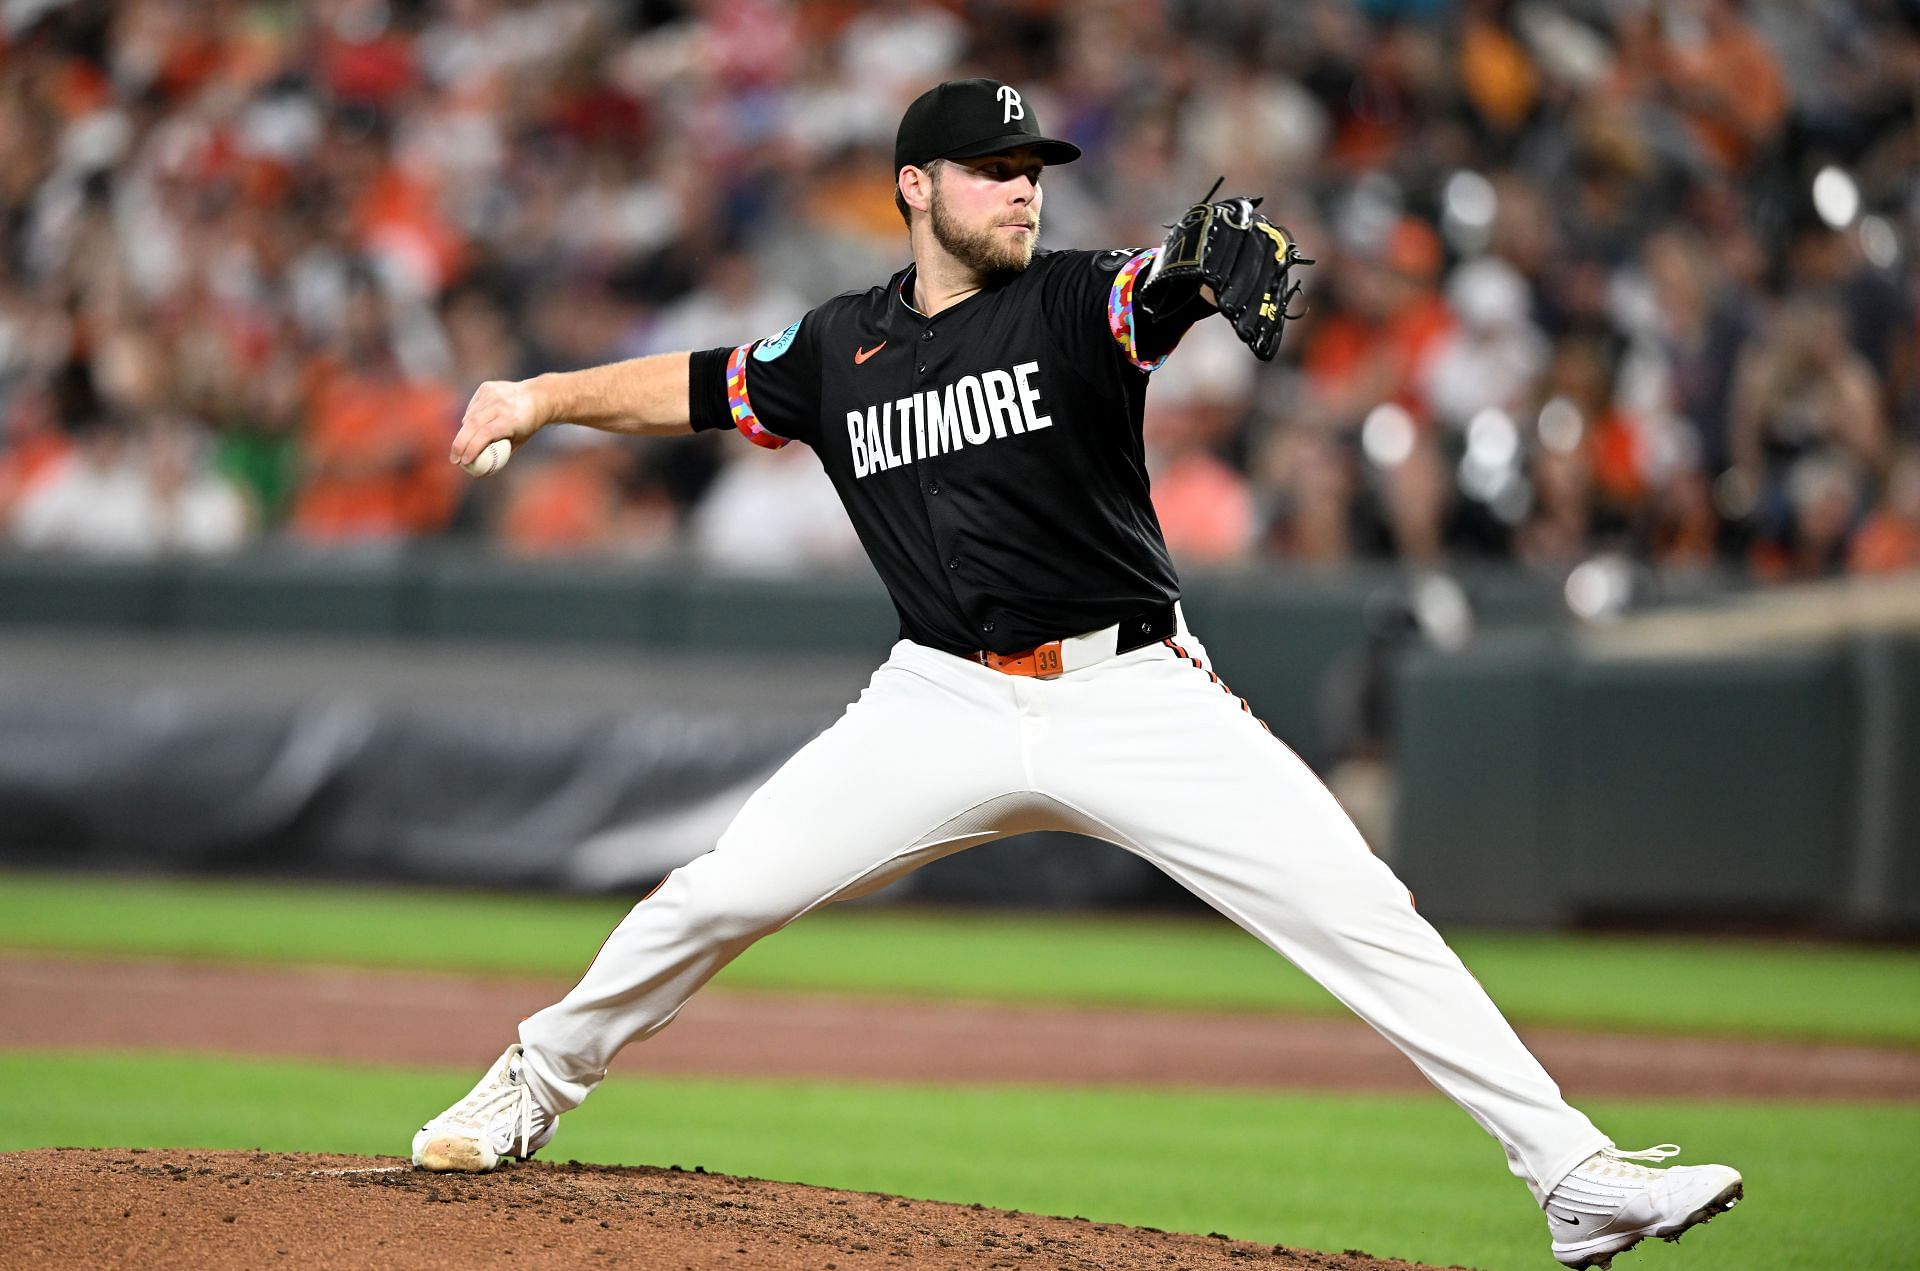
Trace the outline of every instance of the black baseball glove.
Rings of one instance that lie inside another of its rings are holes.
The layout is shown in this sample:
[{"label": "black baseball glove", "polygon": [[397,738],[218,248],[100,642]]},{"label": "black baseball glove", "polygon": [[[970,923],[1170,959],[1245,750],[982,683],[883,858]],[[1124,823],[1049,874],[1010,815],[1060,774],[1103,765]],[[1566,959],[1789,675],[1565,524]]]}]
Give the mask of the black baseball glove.
[{"label": "black baseball glove", "polygon": [[1155,312],[1167,312],[1186,302],[1203,283],[1212,288],[1218,310],[1233,324],[1236,333],[1261,361],[1273,359],[1286,321],[1301,316],[1288,310],[1302,285],[1291,277],[1292,268],[1315,263],[1302,255],[1290,234],[1256,211],[1261,199],[1241,197],[1193,205],[1171,229],[1141,288],[1141,302]]}]

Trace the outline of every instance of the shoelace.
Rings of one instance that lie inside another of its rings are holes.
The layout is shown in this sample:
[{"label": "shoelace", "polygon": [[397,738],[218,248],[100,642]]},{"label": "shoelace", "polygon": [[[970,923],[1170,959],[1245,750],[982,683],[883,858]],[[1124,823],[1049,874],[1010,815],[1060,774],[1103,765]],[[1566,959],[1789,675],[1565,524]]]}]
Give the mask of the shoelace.
[{"label": "shoelace", "polygon": [[449,1116],[485,1133],[498,1110],[512,1103],[514,1116],[518,1123],[518,1137],[508,1143],[508,1151],[512,1152],[516,1143],[523,1148],[530,1148],[533,1116],[533,1098],[530,1088],[515,1075],[515,1061],[511,1060],[505,1065],[500,1080],[476,1088],[452,1110]]},{"label": "shoelace", "polygon": [[1637,1161],[1661,1162],[1680,1154],[1680,1145],[1668,1143],[1642,1149],[1629,1151],[1611,1147],[1601,1149],[1597,1155],[1601,1160],[1586,1165],[1580,1172],[1601,1177],[1621,1179],[1636,1182],[1650,1182],[1657,1178],[1662,1171],[1647,1165],[1633,1164]]}]

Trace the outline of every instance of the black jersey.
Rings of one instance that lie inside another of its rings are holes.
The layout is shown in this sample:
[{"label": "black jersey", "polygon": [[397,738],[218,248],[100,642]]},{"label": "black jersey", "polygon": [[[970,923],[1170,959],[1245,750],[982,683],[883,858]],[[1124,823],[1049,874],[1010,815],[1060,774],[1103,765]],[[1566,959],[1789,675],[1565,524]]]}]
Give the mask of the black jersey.
[{"label": "black jersey", "polygon": [[898,611],[904,637],[951,652],[1012,652],[1121,621],[1178,599],[1178,584],[1151,501],[1141,435],[1147,379],[1193,318],[1152,320],[1134,304],[1134,288],[1153,252],[1040,252],[1026,269],[929,318],[911,307],[911,266],[880,287],[834,297],[773,338],[693,355],[690,411],[695,428],[734,426],[761,446],[803,441],[815,450]]}]

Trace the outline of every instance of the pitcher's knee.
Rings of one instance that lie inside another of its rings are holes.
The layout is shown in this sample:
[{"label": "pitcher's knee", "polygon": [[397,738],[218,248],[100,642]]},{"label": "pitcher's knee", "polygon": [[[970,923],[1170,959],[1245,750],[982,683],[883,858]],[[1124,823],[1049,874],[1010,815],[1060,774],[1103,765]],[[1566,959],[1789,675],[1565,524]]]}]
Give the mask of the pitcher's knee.
[{"label": "pitcher's knee", "polygon": [[756,939],[780,928],[803,910],[812,898],[780,884],[777,879],[744,877],[716,878],[709,872],[690,867],[675,874],[655,899],[675,905],[686,928],[710,939],[727,942]]}]

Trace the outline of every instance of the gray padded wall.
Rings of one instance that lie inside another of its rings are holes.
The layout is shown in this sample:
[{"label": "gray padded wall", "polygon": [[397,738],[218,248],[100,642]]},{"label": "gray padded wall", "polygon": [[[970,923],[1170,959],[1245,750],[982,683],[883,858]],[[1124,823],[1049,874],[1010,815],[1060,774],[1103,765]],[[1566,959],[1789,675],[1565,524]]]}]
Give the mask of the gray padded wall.
[{"label": "gray padded wall", "polygon": [[1400,785],[1392,859],[1429,919],[1493,925],[1538,925],[1565,917],[1565,899],[1557,877],[1558,804],[1548,789],[1552,699],[1564,657],[1559,639],[1544,633],[1518,634],[1484,641],[1464,654],[1415,653],[1404,662],[1398,697],[1397,759]]},{"label": "gray padded wall", "polygon": [[1564,814],[1556,844],[1563,897],[1572,910],[1589,914],[1733,911],[1742,914],[1824,918],[1837,914],[1852,835],[1855,726],[1852,683],[1841,647],[1649,661],[1573,660],[1558,695],[1549,751],[1562,769],[1557,787]]}]

